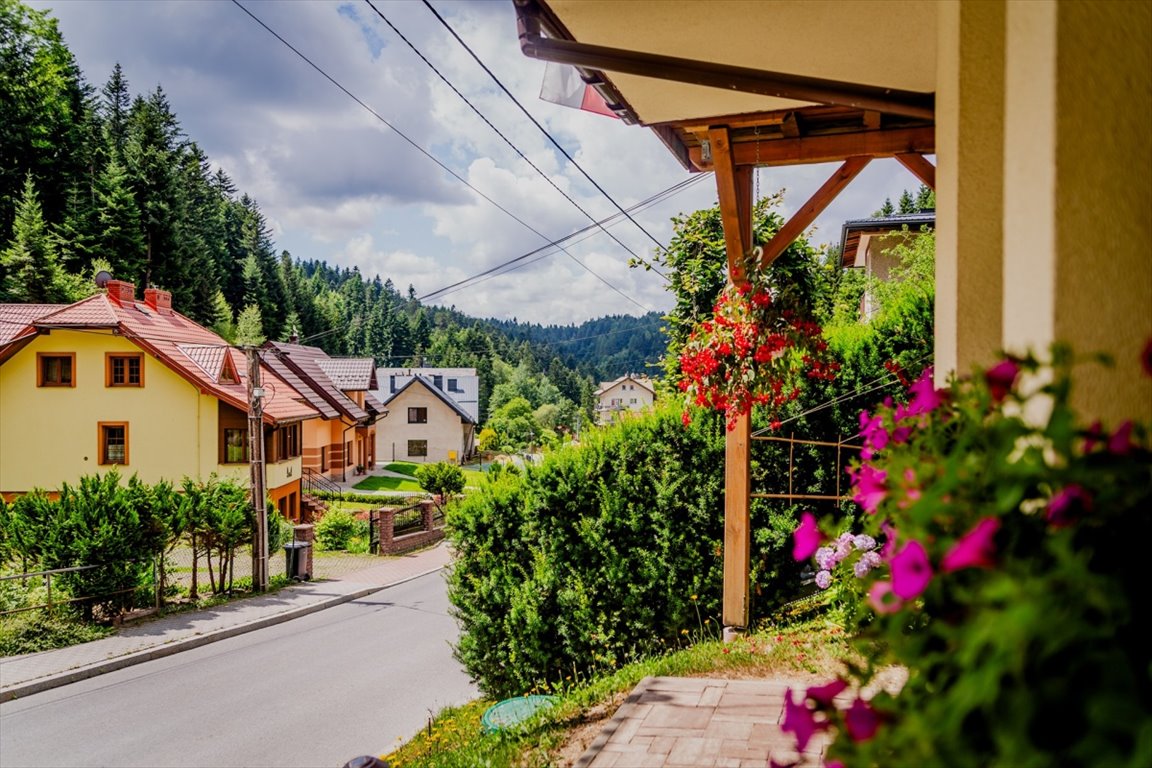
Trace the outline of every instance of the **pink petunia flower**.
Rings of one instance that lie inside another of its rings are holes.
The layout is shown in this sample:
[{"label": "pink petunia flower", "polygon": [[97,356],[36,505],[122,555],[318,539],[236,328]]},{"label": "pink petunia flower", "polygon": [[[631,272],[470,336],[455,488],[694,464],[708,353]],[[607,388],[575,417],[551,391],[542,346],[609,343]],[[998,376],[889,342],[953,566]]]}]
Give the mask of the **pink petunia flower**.
[{"label": "pink petunia flower", "polygon": [[803,752],[811,738],[814,734],[827,728],[827,723],[817,721],[812,710],[807,707],[803,698],[799,703],[794,702],[792,688],[787,688],[784,705],[784,719],[780,726],[782,731],[793,733],[796,740],[798,752]]},{"label": "pink petunia flower", "polygon": [[1099,445],[1103,443],[1103,429],[1100,421],[1096,420],[1088,428],[1084,446],[1084,453],[1090,453]]},{"label": "pink petunia flower", "polygon": [[935,390],[933,382],[933,369],[930,365],[924,371],[921,376],[912,386],[909,391],[914,398],[902,412],[903,416],[915,416],[928,413],[938,407],[943,401],[941,391]]},{"label": "pink petunia flower", "polygon": [[920,542],[913,540],[907,542],[891,560],[890,565],[892,572],[892,591],[899,597],[905,600],[915,599],[926,589],[932,578],[933,572],[926,551]]},{"label": "pink petunia flower", "polygon": [[1092,497],[1083,487],[1077,484],[1069,484],[1051,498],[1046,511],[1046,519],[1055,528],[1064,528],[1073,524],[1092,508]]},{"label": "pink petunia flower", "polygon": [[845,725],[851,739],[856,742],[868,741],[874,737],[880,725],[880,718],[876,711],[863,699],[857,698],[845,714]]},{"label": "pink petunia flower", "polygon": [[1020,373],[1020,367],[1016,362],[1010,359],[1005,359],[985,372],[985,379],[988,385],[994,402],[998,403],[1004,400],[1011,391]]},{"label": "pink petunia flower", "polygon": [[887,494],[886,481],[888,473],[869,464],[863,464],[853,476],[853,483],[857,490],[852,499],[870,514],[874,513]]},{"label": "pink petunia flower", "polygon": [[829,708],[833,707],[833,699],[848,688],[848,683],[840,678],[824,685],[809,687],[806,692],[807,697],[815,702],[822,707]]},{"label": "pink petunia flower", "polygon": [[995,566],[995,547],[994,538],[1001,525],[1000,519],[995,517],[984,517],[971,530],[958,540],[941,562],[941,571],[949,572],[972,567],[983,568],[991,568]]},{"label": "pink petunia flower", "polygon": [[1133,429],[1133,423],[1130,419],[1120,425],[1117,429],[1110,437],[1107,445],[1109,452],[1116,455],[1125,456],[1129,454],[1134,446],[1131,440],[1131,436]]},{"label": "pink petunia flower", "polygon": [[903,602],[893,592],[891,583],[886,581],[876,581],[870,589],[868,596],[869,603],[878,614],[887,614],[894,613],[900,610]]},{"label": "pink petunia flower", "polygon": [[802,514],[800,523],[793,533],[794,544],[793,549],[794,560],[799,561],[805,560],[813,555],[818,549],[820,545],[820,533],[813,515],[809,511]]}]

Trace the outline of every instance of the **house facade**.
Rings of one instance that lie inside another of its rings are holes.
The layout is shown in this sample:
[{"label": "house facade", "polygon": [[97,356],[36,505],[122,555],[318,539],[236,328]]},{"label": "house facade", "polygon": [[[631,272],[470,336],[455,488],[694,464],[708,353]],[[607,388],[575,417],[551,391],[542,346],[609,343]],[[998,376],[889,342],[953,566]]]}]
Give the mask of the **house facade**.
[{"label": "house facade", "polygon": [[646,376],[627,374],[615,380],[601,383],[594,394],[597,399],[594,416],[597,424],[605,424],[618,419],[622,414],[644,410],[651,407],[655,401],[655,389],[650,379]]},{"label": "house facade", "polygon": [[[213,473],[246,485],[249,480],[247,367],[244,355],[218,336],[173,310],[168,292],[150,289],[137,301],[133,284],[112,280],[103,292],[70,305],[0,305],[0,492],[8,498],[39,488],[54,493],[65,482],[73,485],[83,476],[117,470],[126,477],[136,473],[144,483],[180,482],[183,477],[206,478]],[[299,516],[302,463],[301,449],[304,426],[319,415],[288,382],[262,366],[263,420],[267,493],[289,519]]]},{"label": "house facade", "polygon": [[376,422],[387,414],[387,410],[372,393],[378,386],[372,358],[331,358],[321,349],[296,343],[266,342],[264,346],[266,364],[302,394],[306,402],[318,411],[319,417],[304,426],[302,438],[302,461],[305,475],[313,473],[329,479],[342,481],[355,474],[362,474],[376,462]]},{"label": "house facade", "polygon": [[411,376],[393,392],[384,395],[384,405],[389,409],[390,415],[377,432],[377,456],[380,461],[448,462],[459,463],[469,457],[474,450],[476,419],[461,405],[454,400],[430,378],[421,373]]},{"label": "house facade", "polygon": [[479,378],[475,368],[440,368],[411,367],[407,368],[378,368],[376,372],[380,387],[376,395],[381,400],[385,400],[395,394],[406,384],[416,376],[421,376],[453,401],[471,417],[474,422],[479,423]]},{"label": "house facade", "polygon": [[[894,267],[899,267],[899,257],[891,252],[893,248],[910,243],[924,228],[935,229],[935,211],[924,212],[849,220],[843,224],[840,250],[842,267],[862,269],[868,277],[880,280],[888,280]],[[878,309],[874,296],[870,290],[866,290],[861,299],[860,314],[861,318],[870,318]]]}]

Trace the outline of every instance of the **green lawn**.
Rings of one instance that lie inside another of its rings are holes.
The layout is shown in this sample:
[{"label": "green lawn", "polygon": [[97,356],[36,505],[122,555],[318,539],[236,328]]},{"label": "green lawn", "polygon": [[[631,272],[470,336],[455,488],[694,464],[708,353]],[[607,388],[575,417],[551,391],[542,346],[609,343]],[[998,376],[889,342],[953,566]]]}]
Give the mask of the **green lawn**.
[{"label": "green lawn", "polygon": [[356,490],[371,491],[381,490],[402,491],[413,493],[419,493],[424,490],[414,479],[386,476],[369,476],[352,487]]},{"label": "green lawn", "polygon": [[[413,462],[391,462],[384,467],[384,469],[390,471],[406,475],[414,478],[418,467],[423,465]],[[461,467],[462,471],[466,479],[466,483],[471,486],[475,486],[484,476],[484,472],[479,470],[469,469]]]}]

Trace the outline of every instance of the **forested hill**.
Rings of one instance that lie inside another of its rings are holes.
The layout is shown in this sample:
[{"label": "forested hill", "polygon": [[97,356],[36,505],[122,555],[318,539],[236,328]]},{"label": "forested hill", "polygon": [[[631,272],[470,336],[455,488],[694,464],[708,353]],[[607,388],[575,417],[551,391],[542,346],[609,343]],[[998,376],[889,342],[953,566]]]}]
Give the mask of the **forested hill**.
[{"label": "forested hill", "polygon": [[486,321],[512,340],[522,340],[549,347],[567,365],[600,380],[609,380],[628,373],[657,374],[667,347],[667,339],[661,331],[662,315],[652,312],[639,317],[624,315],[608,316],[587,321],[579,325],[543,325],[493,319]]},{"label": "forested hill", "polygon": [[545,379],[554,386],[530,391],[548,393],[527,398],[533,407],[562,397],[588,408],[595,381],[644,366],[662,353],[657,317],[607,318],[571,328],[528,326],[479,320],[452,309],[423,306],[410,286],[403,294],[386,275],[367,278],[356,271],[277,249],[258,202],[240,189],[186,133],[161,87],[133,96],[128,74],[118,64],[103,85],[93,86],[85,78],[49,12],[36,11],[14,0],[0,0],[0,303],[67,303],[95,292],[92,277],[99,268],[136,285],[139,294],[148,285],[170,290],[175,309],[232,340],[283,339],[292,333],[334,355],[373,356],[380,365],[466,366],[481,369],[481,402],[496,385],[511,380]]}]

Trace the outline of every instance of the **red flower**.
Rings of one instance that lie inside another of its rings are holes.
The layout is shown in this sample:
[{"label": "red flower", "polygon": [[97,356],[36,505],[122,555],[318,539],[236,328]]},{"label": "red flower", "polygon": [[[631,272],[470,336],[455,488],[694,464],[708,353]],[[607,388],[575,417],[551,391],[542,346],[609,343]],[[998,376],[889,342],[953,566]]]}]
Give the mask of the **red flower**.
[{"label": "red flower", "polygon": [[1020,372],[1020,367],[1015,361],[1009,358],[1002,361],[985,372],[985,379],[990,389],[993,401],[998,403],[1004,400],[1012,389]]}]

